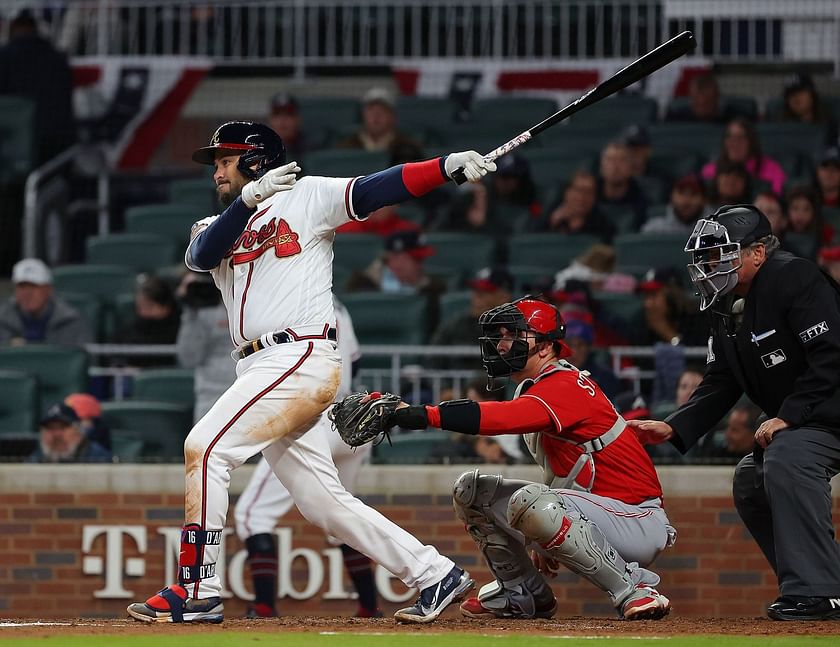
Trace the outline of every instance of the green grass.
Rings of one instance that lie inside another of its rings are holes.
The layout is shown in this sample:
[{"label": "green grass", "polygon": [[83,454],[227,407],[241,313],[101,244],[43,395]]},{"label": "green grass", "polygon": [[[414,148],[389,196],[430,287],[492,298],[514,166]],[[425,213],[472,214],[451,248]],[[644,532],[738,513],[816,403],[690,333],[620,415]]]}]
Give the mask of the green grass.
[{"label": "green grass", "polygon": [[0,645],[8,646],[54,645],[64,647],[236,647],[242,646],[323,647],[539,647],[572,645],[590,647],[825,647],[838,644],[838,636],[792,636],[778,637],[756,636],[749,637],[729,636],[618,637],[511,635],[500,636],[471,634],[432,634],[424,632],[412,635],[394,633],[386,634],[347,634],[291,633],[221,632],[217,634],[126,636],[103,635],[89,636],[63,636],[59,633],[50,638],[42,637],[6,639],[0,628]]}]

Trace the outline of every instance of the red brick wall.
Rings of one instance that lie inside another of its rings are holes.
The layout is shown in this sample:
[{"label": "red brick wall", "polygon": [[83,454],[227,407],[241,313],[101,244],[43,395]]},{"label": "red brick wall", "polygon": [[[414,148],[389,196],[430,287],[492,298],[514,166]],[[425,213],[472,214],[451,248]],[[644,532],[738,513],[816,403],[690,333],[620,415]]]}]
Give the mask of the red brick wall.
[{"label": "red brick wall", "polygon": [[[0,616],[43,618],[86,616],[123,616],[128,599],[94,599],[93,592],[104,587],[104,575],[83,575],[82,530],[85,525],[121,525],[146,526],[149,546],[142,556],[133,540],[123,537],[124,558],[145,557],[145,576],[123,578],[123,586],[141,600],[164,585],[164,541],[156,528],[181,526],[182,496],[174,495],[101,493],[3,493],[0,511]],[[761,615],[767,603],[777,597],[775,578],[739,520],[728,496],[698,497],[675,496],[667,499],[669,517],[678,530],[678,544],[661,555],[655,566],[664,579],[660,590],[672,599],[677,614],[710,616]],[[453,514],[450,499],[445,496],[374,496],[366,499],[421,540],[434,545],[471,571],[480,585],[491,579],[474,545]],[[607,597],[585,581],[562,573],[555,585],[561,615],[612,615]],[[279,606],[285,614],[303,613],[350,614],[356,609],[352,601],[323,601],[319,595],[307,601],[280,599]],[[295,510],[284,522],[293,529],[293,546],[320,551],[328,547],[321,533],[303,520]],[[239,615],[246,609],[244,600],[225,600],[228,615]],[[105,538],[101,535],[93,543],[88,557],[104,556]],[[306,576],[298,562],[294,579],[301,589]],[[242,547],[237,538],[229,537],[228,555]],[[389,612],[400,605],[384,603],[383,609]],[[393,588],[401,592],[405,590],[398,584]]]}]

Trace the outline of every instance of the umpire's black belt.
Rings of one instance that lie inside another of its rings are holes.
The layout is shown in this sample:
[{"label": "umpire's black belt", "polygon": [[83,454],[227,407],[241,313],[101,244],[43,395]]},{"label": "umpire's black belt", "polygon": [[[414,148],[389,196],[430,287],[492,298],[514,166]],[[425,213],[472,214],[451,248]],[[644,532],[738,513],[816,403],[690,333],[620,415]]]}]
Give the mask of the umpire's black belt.
[{"label": "umpire's black belt", "polygon": [[328,328],[322,334],[306,335],[299,335],[290,329],[273,333],[270,337],[274,343],[265,344],[262,339],[258,339],[241,346],[238,350],[238,358],[242,359],[249,356],[258,351],[262,350],[268,346],[298,341],[320,340],[325,339],[336,341],[337,335],[335,328]]}]

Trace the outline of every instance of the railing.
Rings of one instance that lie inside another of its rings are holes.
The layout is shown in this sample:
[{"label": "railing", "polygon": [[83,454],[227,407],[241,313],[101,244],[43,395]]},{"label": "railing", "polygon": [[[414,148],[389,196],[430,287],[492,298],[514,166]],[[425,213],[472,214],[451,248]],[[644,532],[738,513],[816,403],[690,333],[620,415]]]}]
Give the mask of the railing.
[{"label": "railing", "polygon": [[488,58],[502,60],[638,57],[684,28],[695,29],[700,45],[696,54],[719,60],[747,61],[820,60],[838,63],[840,2],[823,0],[561,0],[358,0],[351,2],[339,0],[77,0],[60,4],[52,0],[6,0],[0,10],[9,15],[21,6],[33,7],[45,30],[73,56],[210,56],[217,64],[290,65],[302,70],[307,65],[388,65],[395,58]]}]

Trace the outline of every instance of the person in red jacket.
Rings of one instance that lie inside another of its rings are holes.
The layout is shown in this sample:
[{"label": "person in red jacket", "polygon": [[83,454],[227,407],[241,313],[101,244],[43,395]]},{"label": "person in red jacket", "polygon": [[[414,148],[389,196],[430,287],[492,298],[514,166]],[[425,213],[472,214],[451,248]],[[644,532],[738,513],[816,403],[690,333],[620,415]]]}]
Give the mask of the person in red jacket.
[{"label": "person in red jacket", "polygon": [[556,611],[556,600],[546,578],[555,576],[561,564],[607,593],[621,618],[630,620],[663,618],[670,610],[670,601],[655,589],[661,578],[647,568],[659,553],[674,542],[676,534],[662,506],[662,490],[653,464],[634,433],[591,377],[566,361],[572,352],[564,342],[565,328],[559,309],[548,303],[527,297],[488,310],[480,316],[482,360],[491,389],[499,377],[519,383],[513,400],[504,402],[459,400],[432,406],[401,404],[389,422],[411,429],[430,427],[476,435],[521,434],[544,475],[542,484],[471,470],[459,476],[454,487],[454,507],[487,561],[496,579],[460,605],[462,615],[473,618],[551,618]]}]

